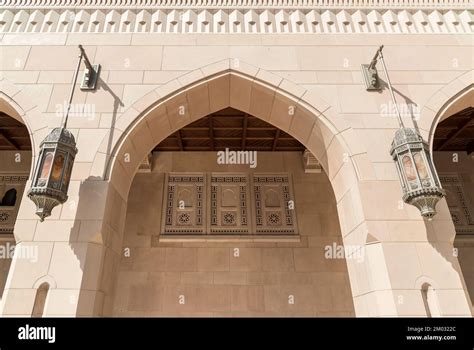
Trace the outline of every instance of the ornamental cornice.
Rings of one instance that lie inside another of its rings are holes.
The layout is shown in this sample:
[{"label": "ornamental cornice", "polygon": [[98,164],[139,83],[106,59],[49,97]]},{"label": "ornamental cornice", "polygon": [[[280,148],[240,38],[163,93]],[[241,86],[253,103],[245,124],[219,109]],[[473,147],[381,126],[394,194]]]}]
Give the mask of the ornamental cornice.
[{"label": "ornamental cornice", "polygon": [[20,8],[29,9],[40,8],[44,9],[48,8],[63,9],[80,8],[85,9],[97,8],[118,9],[178,9],[200,8],[213,9],[291,9],[401,9],[463,9],[472,8],[472,4],[471,0],[0,0],[0,6],[11,8]]},{"label": "ornamental cornice", "polygon": [[474,27],[474,16],[466,0],[333,0],[123,0],[45,0],[39,1],[25,0],[0,0],[0,32],[7,33],[257,33],[377,33],[428,34],[472,34]]}]

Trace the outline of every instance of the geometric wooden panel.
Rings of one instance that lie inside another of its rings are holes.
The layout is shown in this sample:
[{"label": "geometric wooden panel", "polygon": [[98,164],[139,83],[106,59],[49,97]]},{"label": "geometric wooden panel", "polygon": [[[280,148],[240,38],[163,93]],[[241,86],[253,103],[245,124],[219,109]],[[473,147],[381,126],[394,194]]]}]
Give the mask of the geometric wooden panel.
[{"label": "geometric wooden panel", "polygon": [[205,233],[206,225],[205,219],[206,211],[206,193],[205,189],[206,183],[206,176],[201,173],[188,173],[182,174],[176,173],[166,174],[166,186],[163,200],[162,229],[161,233],[168,234],[177,234],[192,235]]},{"label": "geometric wooden panel", "polygon": [[[474,234],[474,212],[472,212],[472,205],[462,184],[464,183],[462,174],[452,173],[439,173],[440,181],[446,192],[446,198],[450,213],[452,217],[455,228],[457,234]],[[467,178],[470,176],[465,173],[465,177]]]},{"label": "geometric wooden panel", "polygon": [[13,233],[13,229],[15,224],[17,215],[25,185],[28,178],[28,175],[16,174],[0,174],[0,233]]},{"label": "geometric wooden panel", "polygon": [[295,213],[295,203],[289,174],[255,174],[253,177],[253,191],[255,206],[255,232],[258,234],[293,234],[297,233]]},{"label": "geometric wooden panel", "polygon": [[251,223],[249,219],[249,193],[248,178],[246,174],[231,174],[227,173],[223,174],[216,173],[212,173],[210,187],[211,187],[210,206],[210,228],[209,232],[212,234],[249,234],[251,229]]},{"label": "geometric wooden panel", "polygon": [[228,173],[171,173],[166,175],[165,190],[163,201],[162,223],[161,234],[166,235],[291,235],[298,233],[294,208],[295,204],[290,174],[271,173],[265,174]]}]

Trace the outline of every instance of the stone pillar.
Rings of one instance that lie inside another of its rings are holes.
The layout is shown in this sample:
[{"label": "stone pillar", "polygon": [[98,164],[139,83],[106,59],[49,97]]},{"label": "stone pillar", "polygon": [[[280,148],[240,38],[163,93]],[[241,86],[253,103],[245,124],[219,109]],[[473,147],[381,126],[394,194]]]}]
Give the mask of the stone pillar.
[{"label": "stone pillar", "polygon": [[[369,131],[357,132],[349,128],[335,137],[327,148],[326,153],[318,157],[322,162],[332,184],[336,199],[343,241],[346,251],[352,252],[346,257],[356,316],[427,316],[422,293],[423,287],[430,285],[435,292],[441,316],[471,316],[470,306],[471,304],[453,244],[455,231],[445,199],[441,200],[437,206],[438,213],[431,222],[422,218],[418,209],[403,202],[402,193],[395,166],[387,151],[390,147],[391,138],[381,135],[393,135],[392,131],[384,132]],[[365,138],[378,141],[369,152],[360,141]],[[335,142],[342,138],[351,151],[350,155],[342,146],[343,142]]]},{"label": "stone pillar", "polygon": [[41,223],[36,216],[34,204],[24,195],[15,228],[16,247],[26,254],[14,255],[2,300],[1,315],[6,316],[31,316],[38,287],[46,281],[50,286],[43,314],[45,316],[98,316],[103,314],[104,298],[113,290],[111,286],[114,267],[117,263],[121,246],[121,237],[125,216],[126,205],[109,182],[93,180],[72,181],[69,190],[69,199],[65,204],[54,209],[51,216]]},{"label": "stone pillar", "polygon": [[[471,303],[453,245],[455,231],[445,199],[438,203],[438,213],[432,221],[423,220],[417,208],[403,203],[398,181],[360,181],[338,199],[338,210],[342,218],[341,225],[345,248],[354,253],[346,259],[354,301],[356,316],[381,316],[426,317],[428,313],[423,298],[422,289],[427,286],[433,287],[440,316],[471,316]],[[353,205],[359,201],[353,199],[360,199],[360,208]]]}]

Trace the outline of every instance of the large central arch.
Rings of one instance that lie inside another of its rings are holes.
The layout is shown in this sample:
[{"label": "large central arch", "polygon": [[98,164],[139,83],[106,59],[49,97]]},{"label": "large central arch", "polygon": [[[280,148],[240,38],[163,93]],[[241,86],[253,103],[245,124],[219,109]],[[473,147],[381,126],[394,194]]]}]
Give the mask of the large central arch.
[{"label": "large central arch", "polygon": [[[177,130],[203,117],[228,107],[234,108],[253,115],[290,134],[312,152],[319,161],[332,182],[344,164],[348,165],[353,180],[357,180],[357,168],[351,157],[352,153],[340,133],[346,128],[339,122],[333,108],[312,92],[281,78],[276,75],[238,61],[230,59],[213,64],[191,72],[156,89],[141,98],[119,117],[110,133],[106,135],[95,158],[90,175],[101,177],[112,182],[125,200],[132,180],[141,162],[153,148],[157,144]],[[337,199],[349,188],[332,183]]]},{"label": "large central arch", "polygon": [[[154,90],[137,101],[117,119],[112,130],[104,139],[94,160],[89,179],[101,179],[110,183],[106,204],[105,226],[108,231],[115,231],[113,247],[122,246],[126,205],[131,184],[140,164],[154,147],[171,134],[194,121],[228,107],[240,110],[265,121],[291,135],[309,150],[319,161],[331,182],[337,205],[338,216],[344,243],[366,245],[367,231],[361,227],[364,220],[356,163],[342,133],[353,131],[342,123],[332,107],[313,93],[273,74],[232,59],[216,63],[191,72]],[[356,314],[366,314],[365,310],[358,310],[359,303],[355,300],[363,294],[357,284],[355,271],[365,270],[364,264],[356,264],[355,260],[348,259],[347,264]],[[105,301],[104,314],[110,313],[110,302]],[[113,286],[106,288],[113,294]]]}]

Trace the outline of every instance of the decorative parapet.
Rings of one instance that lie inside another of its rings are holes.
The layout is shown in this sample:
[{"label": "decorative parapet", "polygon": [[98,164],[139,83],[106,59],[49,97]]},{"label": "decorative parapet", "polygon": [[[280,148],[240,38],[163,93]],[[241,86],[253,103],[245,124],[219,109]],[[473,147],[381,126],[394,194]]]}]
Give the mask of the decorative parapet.
[{"label": "decorative parapet", "polygon": [[473,6],[470,0],[1,0],[0,6],[29,9],[40,8],[70,9],[74,8],[95,9],[137,9],[184,9],[195,8],[218,9],[338,9],[443,9],[447,10],[452,9],[466,9]]},{"label": "decorative parapet", "polygon": [[409,34],[446,33],[472,33],[474,28],[474,17],[470,0],[285,0],[85,0],[0,0],[0,32],[7,33],[213,33],[405,33]]}]

